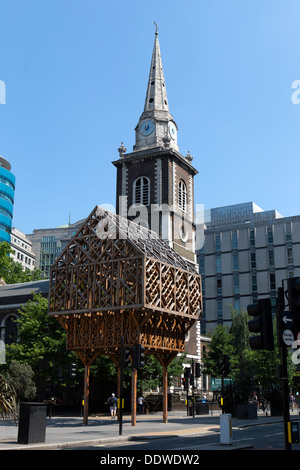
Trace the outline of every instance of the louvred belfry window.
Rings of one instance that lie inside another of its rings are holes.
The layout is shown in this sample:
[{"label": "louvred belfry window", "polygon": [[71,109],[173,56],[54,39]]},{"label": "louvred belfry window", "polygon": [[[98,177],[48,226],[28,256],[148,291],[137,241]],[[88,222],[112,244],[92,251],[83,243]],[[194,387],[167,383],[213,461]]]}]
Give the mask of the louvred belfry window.
[{"label": "louvred belfry window", "polygon": [[178,187],[178,203],[179,209],[183,210],[181,211],[186,211],[187,193],[187,191],[185,183],[182,181],[180,181]]},{"label": "louvred belfry window", "polygon": [[133,185],[133,204],[140,205],[144,205],[146,206],[150,204],[150,182],[148,178],[146,177],[140,177],[135,180],[135,181]]}]

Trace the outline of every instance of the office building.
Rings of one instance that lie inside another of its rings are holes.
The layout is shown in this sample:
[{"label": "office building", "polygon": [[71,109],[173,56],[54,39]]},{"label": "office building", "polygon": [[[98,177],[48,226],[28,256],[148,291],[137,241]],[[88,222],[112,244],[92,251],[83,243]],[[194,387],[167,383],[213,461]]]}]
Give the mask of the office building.
[{"label": "office building", "polygon": [[0,156],[0,242],[5,241],[9,243],[11,242],[11,233],[13,213],[14,198],[15,184],[15,177],[10,170],[11,170],[11,165],[7,160]]},{"label": "office building", "polygon": [[41,270],[43,278],[48,279],[49,277],[51,267],[57,257],[63,250],[81,226],[84,221],[83,219],[75,223],[62,226],[56,228],[40,229],[35,229],[32,234],[28,234],[27,237],[32,244],[32,249],[36,257],[36,267]]},{"label": "office building", "polygon": [[275,313],[277,288],[282,286],[282,280],[292,276],[300,276],[300,216],[284,217],[275,210],[264,211],[253,202],[211,209],[204,219],[204,245],[198,250],[197,255],[202,282],[204,303],[204,311],[201,323],[201,333],[205,334],[212,330],[219,324],[230,325],[232,308],[238,310],[246,310],[248,305],[262,298],[270,298]]},{"label": "office building", "polygon": [[11,233],[11,246],[14,252],[11,256],[14,260],[14,261],[18,262],[22,264],[23,270],[33,270],[35,267],[35,255],[32,249],[32,244],[28,237],[24,233],[17,229],[13,227]]}]

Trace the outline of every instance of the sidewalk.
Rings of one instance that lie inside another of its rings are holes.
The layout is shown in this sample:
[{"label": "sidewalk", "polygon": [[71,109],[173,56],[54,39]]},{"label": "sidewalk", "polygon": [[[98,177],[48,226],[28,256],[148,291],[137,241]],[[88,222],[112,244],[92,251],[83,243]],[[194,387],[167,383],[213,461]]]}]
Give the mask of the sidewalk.
[{"label": "sidewalk", "polygon": [[[184,411],[169,412],[168,423],[162,423],[162,413],[152,413],[148,415],[137,415],[137,421],[136,426],[131,426],[130,415],[123,416],[123,429],[122,436],[119,435],[119,421],[103,416],[89,418],[88,426],[83,425],[81,417],[61,417],[47,418],[46,429],[46,442],[37,444],[17,444],[18,425],[11,422],[6,423],[0,422],[0,450],[69,449],[91,445],[102,445],[101,449],[105,451],[105,444],[110,445],[117,442],[141,439],[146,440],[178,436],[215,434],[215,444],[207,446],[202,446],[199,440],[199,449],[225,449],[232,450],[250,447],[243,445],[234,444],[227,446],[219,445],[219,414],[192,417],[188,417]],[[238,429],[248,426],[259,425],[276,422],[282,422],[282,417],[266,417],[261,415],[255,420],[244,420],[232,419],[232,429]],[[291,418],[295,419],[300,416],[292,414]]]}]

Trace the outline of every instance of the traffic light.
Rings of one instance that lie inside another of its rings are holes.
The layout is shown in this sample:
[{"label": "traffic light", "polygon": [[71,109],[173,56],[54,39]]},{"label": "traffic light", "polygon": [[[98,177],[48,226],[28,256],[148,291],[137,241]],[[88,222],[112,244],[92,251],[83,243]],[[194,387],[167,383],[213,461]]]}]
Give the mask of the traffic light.
[{"label": "traffic light", "polygon": [[196,378],[202,377],[201,376],[201,364],[198,362],[196,362],[195,367],[195,374]]},{"label": "traffic light", "polygon": [[69,376],[70,378],[74,378],[76,377],[77,367],[76,363],[70,363],[69,366]]},{"label": "traffic light", "polygon": [[191,373],[189,378],[190,380],[190,385],[193,386],[194,386],[194,375],[192,374]]},{"label": "traffic light", "polygon": [[293,328],[296,338],[300,330],[300,277],[293,277],[288,279],[288,293],[289,309],[292,316],[293,324]]},{"label": "traffic light", "polygon": [[130,351],[128,350],[124,350],[123,363],[123,368],[125,369],[129,369],[131,364],[130,363]]},{"label": "traffic light", "polygon": [[144,365],[144,360],[145,356],[144,351],[145,351],[145,347],[139,344],[135,344],[134,346],[133,344],[132,362],[132,366],[134,369],[138,369],[143,367]]},{"label": "traffic light", "polygon": [[229,375],[230,371],[230,359],[229,355],[225,355],[221,354],[223,355],[219,358],[218,369],[220,374],[225,376]]},{"label": "traffic light", "polygon": [[272,321],[272,316],[271,303],[270,299],[262,299],[257,302],[259,303],[252,304],[247,306],[247,311],[249,316],[256,317],[248,322],[249,333],[258,333],[257,335],[249,337],[250,348],[254,350],[274,350],[273,326]]},{"label": "traffic light", "polygon": [[188,390],[190,384],[192,384],[191,379],[192,378],[191,369],[192,368],[188,367],[184,369],[184,377],[182,379],[182,383],[184,386],[184,390]]}]

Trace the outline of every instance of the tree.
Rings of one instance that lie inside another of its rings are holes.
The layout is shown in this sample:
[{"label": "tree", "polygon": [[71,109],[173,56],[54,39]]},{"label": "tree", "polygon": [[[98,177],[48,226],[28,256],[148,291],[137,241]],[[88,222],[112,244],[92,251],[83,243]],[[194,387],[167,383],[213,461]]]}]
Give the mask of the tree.
[{"label": "tree", "polygon": [[8,242],[0,242],[0,277],[8,284],[21,283],[33,281],[42,279],[41,271],[35,267],[34,270],[23,270],[21,263],[16,262],[9,256],[14,252]]},{"label": "tree", "polygon": [[229,355],[232,361],[234,355],[233,336],[230,332],[228,328],[222,325],[218,325],[215,329],[210,336],[211,336],[211,341],[208,352],[206,349],[203,360],[204,360],[204,373],[215,377],[219,377],[219,372],[218,368],[219,360],[222,355]]},{"label": "tree", "polygon": [[[145,357],[145,365],[138,373],[138,385],[141,390],[145,390],[154,389],[161,385],[163,380],[163,370],[162,366],[159,362],[153,355]],[[168,384],[172,385],[174,380],[178,377],[180,377],[183,372],[183,363],[186,363],[186,354],[182,354],[181,356],[177,356],[170,364],[168,367]]]},{"label": "tree", "polygon": [[36,392],[36,387],[33,379],[34,373],[31,367],[26,363],[21,363],[15,360],[12,360],[9,366],[7,373],[7,381],[12,387],[15,391],[17,401],[31,400],[35,398]]},{"label": "tree", "polygon": [[18,328],[18,340],[7,346],[6,356],[8,364],[14,360],[22,363],[26,363],[31,367],[34,372],[34,378],[38,387],[51,379],[53,383],[61,383],[61,379],[67,380],[69,373],[69,363],[78,357],[72,352],[67,351],[65,345],[66,338],[64,330],[55,318],[47,314],[48,310],[48,300],[40,294],[34,294],[32,299],[22,306],[19,319],[15,320]]},{"label": "tree", "polygon": [[[216,377],[220,376],[218,369],[218,361],[222,353],[230,355],[230,362],[231,370],[229,376],[233,382],[230,393],[234,394],[235,403],[246,403],[253,395],[254,391],[263,398],[270,400],[272,393],[275,395],[280,386],[280,382],[277,376],[277,368],[279,364],[279,355],[277,346],[275,340],[275,351],[263,351],[259,350],[255,351],[249,348],[249,340],[248,317],[247,312],[231,309],[232,323],[230,329],[220,325],[212,332],[210,347],[204,358],[205,372]],[[276,331],[275,324],[273,324],[274,330]]]}]

